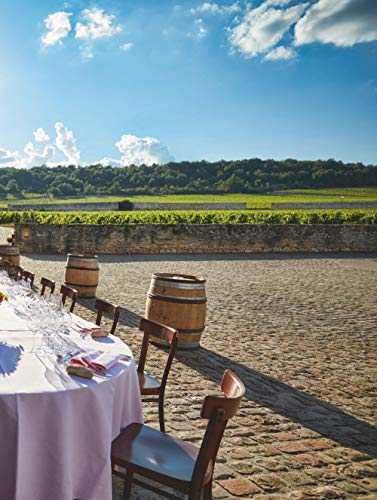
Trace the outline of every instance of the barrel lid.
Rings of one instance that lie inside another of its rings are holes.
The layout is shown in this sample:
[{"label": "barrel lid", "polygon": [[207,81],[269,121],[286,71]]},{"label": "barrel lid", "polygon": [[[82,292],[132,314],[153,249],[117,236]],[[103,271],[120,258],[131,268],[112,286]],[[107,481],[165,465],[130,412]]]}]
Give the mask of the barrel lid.
[{"label": "barrel lid", "polygon": [[156,279],[165,281],[169,282],[186,283],[205,283],[206,281],[203,277],[199,277],[192,275],[188,275],[176,273],[153,273],[152,275],[152,279]]},{"label": "barrel lid", "polygon": [[67,257],[79,258],[92,259],[97,259],[97,255],[91,254],[74,254],[69,253],[68,252]]}]

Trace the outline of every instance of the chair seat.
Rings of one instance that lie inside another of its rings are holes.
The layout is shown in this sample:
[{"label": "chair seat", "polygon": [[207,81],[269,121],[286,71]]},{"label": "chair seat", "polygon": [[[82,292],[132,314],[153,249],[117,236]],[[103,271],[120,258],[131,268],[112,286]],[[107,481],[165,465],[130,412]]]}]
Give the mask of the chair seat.
[{"label": "chair seat", "polygon": [[[113,442],[111,456],[113,465],[117,465],[123,467],[131,466],[137,474],[139,467],[145,476],[150,471],[150,478],[159,480],[166,478],[168,483],[171,484],[172,480],[177,483],[184,483],[189,484],[191,480],[199,449],[192,444],[173,437],[145,425],[135,423],[128,426]],[[206,484],[210,481],[212,474],[212,463],[208,468],[205,475],[204,484]]]},{"label": "chair seat", "polygon": [[158,395],[161,387],[161,384],[159,380],[152,376],[146,373],[140,373],[138,372],[140,391],[142,395]]}]

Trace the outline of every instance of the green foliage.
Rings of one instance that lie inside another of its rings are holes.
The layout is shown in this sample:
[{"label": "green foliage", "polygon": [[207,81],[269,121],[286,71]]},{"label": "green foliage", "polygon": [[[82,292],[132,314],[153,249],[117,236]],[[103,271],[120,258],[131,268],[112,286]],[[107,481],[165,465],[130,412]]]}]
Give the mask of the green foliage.
[{"label": "green foliage", "polygon": [[115,195],[119,196],[144,195],[243,193],[258,193],[275,190],[317,188],[340,188],[370,186],[377,186],[377,167],[370,165],[366,166],[360,163],[345,163],[333,160],[301,161],[290,159],[280,161],[255,159],[210,162],[204,161],[170,163],[166,165],[143,166],[133,166],[118,168],[95,165],[84,167],[64,167],[48,168],[44,166],[27,169],[0,168],[0,185],[11,195],[15,196],[32,193],[57,197],[92,195]]},{"label": "green foliage", "polygon": [[126,212],[38,212],[34,211],[22,212],[0,212],[0,224],[21,223],[56,224],[114,224],[118,225],[139,224],[272,224],[377,224],[377,210],[343,210],[339,211],[315,210],[311,211],[239,211],[235,212],[229,211],[164,211]]}]

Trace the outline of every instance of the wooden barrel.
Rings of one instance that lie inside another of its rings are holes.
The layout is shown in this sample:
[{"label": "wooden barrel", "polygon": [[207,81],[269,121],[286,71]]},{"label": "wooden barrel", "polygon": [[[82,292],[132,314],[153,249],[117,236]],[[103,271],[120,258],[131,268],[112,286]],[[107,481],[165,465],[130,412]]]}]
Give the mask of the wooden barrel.
[{"label": "wooden barrel", "polygon": [[[198,277],[189,275],[162,273],[157,273],[152,275],[151,285],[147,295],[146,312],[147,318],[175,328],[179,331],[178,336],[178,348],[183,349],[191,349],[199,347],[201,335],[205,327],[206,311],[206,304],[205,279]],[[151,340],[160,345],[166,345],[165,341],[157,337],[152,337]]]},{"label": "wooden barrel", "polygon": [[78,290],[79,296],[89,298],[95,296],[99,277],[99,267],[97,257],[96,255],[79,255],[67,254],[67,260],[65,276],[65,284]]},{"label": "wooden barrel", "polygon": [[19,249],[17,246],[7,245],[0,245],[0,258],[5,261],[9,262],[10,264],[19,266],[20,264],[20,254]]}]

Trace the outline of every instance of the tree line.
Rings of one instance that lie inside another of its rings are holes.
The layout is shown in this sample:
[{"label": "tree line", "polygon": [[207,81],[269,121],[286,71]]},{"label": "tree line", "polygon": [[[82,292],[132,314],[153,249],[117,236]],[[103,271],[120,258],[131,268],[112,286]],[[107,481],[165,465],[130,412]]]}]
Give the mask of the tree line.
[{"label": "tree line", "polygon": [[278,190],[308,188],[332,188],[377,186],[377,166],[354,163],[345,163],[331,159],[327,160],[305,161],[290,159],[280,161],[255,159],[233,161],[216,161],[172,162],[165,165],[117,167],[106,167],[98,164],[84,167],[62,166],[51,168],[43,166],[26,169],[0,168],[0,198],[21,197],[31,193],[56,197],[95,195],[176,194],[254,193],[269,192]]}]

